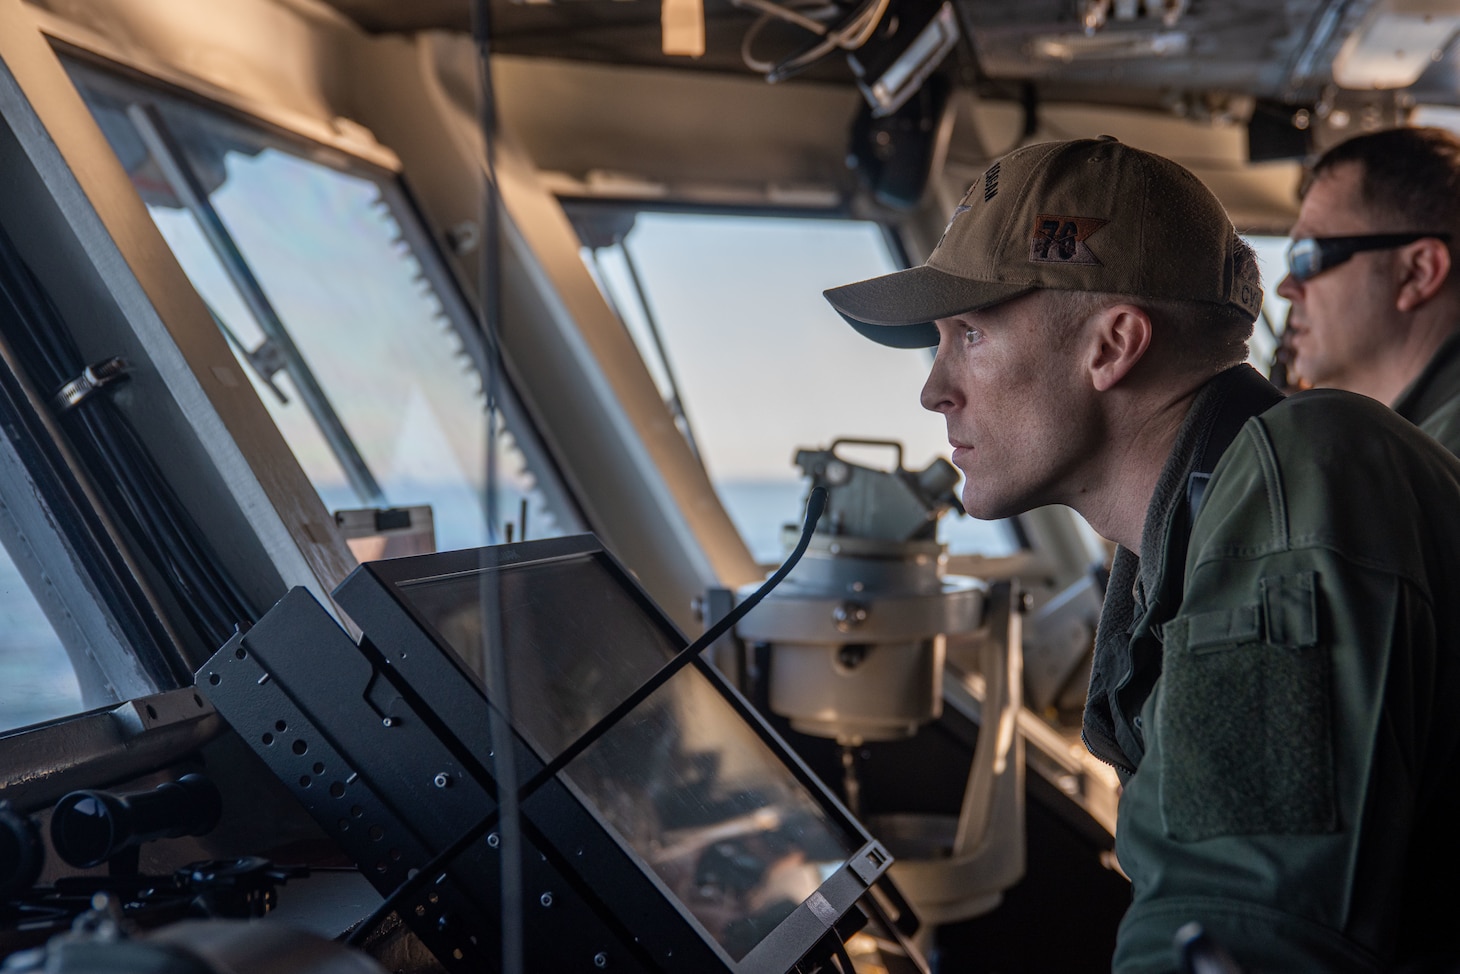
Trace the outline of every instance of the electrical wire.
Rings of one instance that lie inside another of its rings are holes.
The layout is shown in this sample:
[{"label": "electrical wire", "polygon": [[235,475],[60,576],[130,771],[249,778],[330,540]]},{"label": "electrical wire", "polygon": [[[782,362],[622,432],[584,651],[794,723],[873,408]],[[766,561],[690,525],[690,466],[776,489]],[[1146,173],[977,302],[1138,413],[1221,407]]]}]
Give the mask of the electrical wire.
[{"label": "electrical wire", "polygon": [[[762,30],[777,19],[783,20],[802,27],[819,37],[824,37],[831,29],[809,17],[803,17],[788,6],[779,5],[768,0],[735,0],[737,6],[743,6],[761,10],[762,14],[747,29],[741,41],[741,55],[743,63],[751,70],[769,76],[777,70],[778,62],[761,60],[753,54],[754,44]],[[810,0],[803,5],[810,7],[814,5],[816,12],[828,18],[837,12],[835,7],[829,7],[814,0]]]},{"label": "electrical wire", "polygon": [[[498,802],[501,917],[501,969],[504,974],[520,974],[525,968],[523,898],[522,836],[515,738],[512,728],[510,683],[505,656],[499,573],[484,570],[479,573],[479,608],[486,684],[489,698],[488,718]],[[476,47],[479,82],[479,124],[483,155],[482,231],[479,251],[478,312],[485,345],[486,374],[482,379],[486,402],[484,505],[489,545],[497,543],[499,485],[497,440],[503,372],[501,362],[502,307],[501,276],[502,199],[496,164],[497,130],[495,95],[491,70],[491,12],[488,0],[473,0],[472,31]]]},{"label": "electrical wire", "polygon": [[34,297],[45,294],[17,254],[8,236],[0,229],[0,329],[7,337],[4,357],[7,368],[0,370],[0,421],[40,495],[55,518],[56,527],[68,538],[82,570],[96,587],[141,668],[157,686],[186,683],[190,678],[171,651],[175,641],[141,585],[130,550],[123,551],[103,521],[93,493],[81,483],[42,417],[30,405],[38,397],[24,388],[33,385],[31,368],[23,365],[8,336],[26,334],[32,321],[52,322],[50,317],[36,318]]},{"label": "electrical wire", "polygon": [[[747,28],[741,43],[741,58],[746,67],[755,72],[768,75],[776,70],[777,62],[760,60],[753,55],[754,43],[763,29],[776,20],[781,20],[802,28],[819,37],[823,37],[831,30],[827,25],[816,19],[817,15],[828,20],[838,14],[838,8],[818,0],[790,0],[790,4],[781,4],[768,0],[731,0],[734,6],[760,11],[761,15]],[[812,15],[804,15],[797,11],[798,6],[812,11]]]},{"label": "electrical wire", "polygon": [[[830,30],[827,26],[811,17],[800,14],[791,6],[774,3],[769,0],[731,0],[735,6],[752,8],[772,17],[782,19],[801,27],[818,36],[823,36]],[[836,7],[813,0],[818,10],[828,17],[836,12]]]},{"label": "electrical wire", "polygon": [[[249,624],[259,616],[255,606],[226,570],[155,461],[146,444],[107,392],[95,392],[59,412],[58,418],[83,464],[88,467],[98,492],[106,499],[132,547],[170,586],[183,614],[210,651],[227,640],[239,624]],[[7,237],[0,241],[0,262],[5,269],[0,289],[15,311],[14,324],[8,336],[20,364],[42,390],[58,390],[87,367],[58,309]],[[167,662],[168,676],[178,686],[191,682],[191,672],[181,659]]]},{"label": "electrical wire", "polygon": [[[787,576],[804,554],[827,503],[828,492],[824,486],[816,486],[808,494],[805,518],[798,543],[782,565],[758,589],[681,650],[612,710],[581,734],[523,786],[515,797],[516,804],[531,795],[672,677],[728,632]],[[346,940],[347,945],[358,946],[406,899],[440,877],[442,868],[505,817],[507,804],[504,783],[499,780],[497,786],[498,807],[459,836],[389,894],[370,916],[355,927]],[[498,753],[505,748],[493,746]]]},{"label": "electrical wire", "polygon": [[[748,29],[741,47],[742,59],[750,69],[765,75],[768,82],[774,83],[785,80],[838,49],[850,51],[861,49],[873,35],[886,14],[891,0],[866,0],[836,28],[826,27],[813,18],[801,14],[791,7],[768,0],[731,0],[737,5],[761,11],[761,15]],[[777,62],[767,62],[754,57],[751,51],[754,40],[765,26],[776,18],[803,28],[823,39],[807,49]]]}]

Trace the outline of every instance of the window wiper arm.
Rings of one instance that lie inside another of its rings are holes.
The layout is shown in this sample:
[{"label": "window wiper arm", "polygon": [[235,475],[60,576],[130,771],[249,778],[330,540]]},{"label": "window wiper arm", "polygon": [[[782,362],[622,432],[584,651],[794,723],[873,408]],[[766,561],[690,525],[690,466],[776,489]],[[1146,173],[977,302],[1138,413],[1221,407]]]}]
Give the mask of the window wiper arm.
[{"label": "window wiper arm", "polygon": [[282,405],[287,405],[290,401],[287,395],[274,380],[274,376],[285,368],[285,362],[277,344],[266,338],[254,349],[250,350],[210,304],[204,302],[214,322],[220,330],[258,377],[271,391]]}]

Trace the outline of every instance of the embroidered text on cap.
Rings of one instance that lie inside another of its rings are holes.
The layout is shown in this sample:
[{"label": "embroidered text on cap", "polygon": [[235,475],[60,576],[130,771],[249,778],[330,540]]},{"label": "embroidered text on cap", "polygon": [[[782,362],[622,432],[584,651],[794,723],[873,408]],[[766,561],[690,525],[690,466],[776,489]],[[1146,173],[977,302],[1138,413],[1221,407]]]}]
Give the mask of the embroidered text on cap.
[{"label": "embroidered text on cap", "polygon": [[1046,214],[1036,216],[1031,241],[1030,260],[1038,262],[1095,265],[1102,265],[1084,241],[1106,224],[1106,220]]}]

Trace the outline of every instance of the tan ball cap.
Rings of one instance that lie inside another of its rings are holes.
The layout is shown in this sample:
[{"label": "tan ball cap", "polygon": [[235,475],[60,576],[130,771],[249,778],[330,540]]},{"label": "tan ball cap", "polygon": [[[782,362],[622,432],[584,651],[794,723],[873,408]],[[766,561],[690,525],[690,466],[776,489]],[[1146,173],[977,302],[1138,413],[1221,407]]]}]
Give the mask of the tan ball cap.
[{"label": "tan ball cap", "polygon": [[966,193],[925,265],[825,291],[825,297],[862,335],[887,346],[930,347],[939,343],[934,320],[989,307],[1037,289],[1105,292],[1141,297],[1178,299],[1236,306],[1255,319],[1262,305],[1262,290],[1254,267],[1236,268],[1237,235],[1217,198],[1193,175],[1172,161],[1106,137],[1040,144],[1017,149],[991,165]]}]

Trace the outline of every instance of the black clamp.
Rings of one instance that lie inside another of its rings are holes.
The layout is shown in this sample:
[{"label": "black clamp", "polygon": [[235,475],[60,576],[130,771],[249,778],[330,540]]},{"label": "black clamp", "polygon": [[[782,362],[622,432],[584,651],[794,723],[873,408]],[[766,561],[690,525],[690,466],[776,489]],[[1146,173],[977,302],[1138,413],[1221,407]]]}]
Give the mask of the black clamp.
[{"label": "black clamp", "polygon": [[131,366],[124,358],[117,356],[86,367],[81,374],[62,385],[52,398],[52,402],[58,412],[65,413],[84,401],[97,391],[122,379],[131,371]]}]

